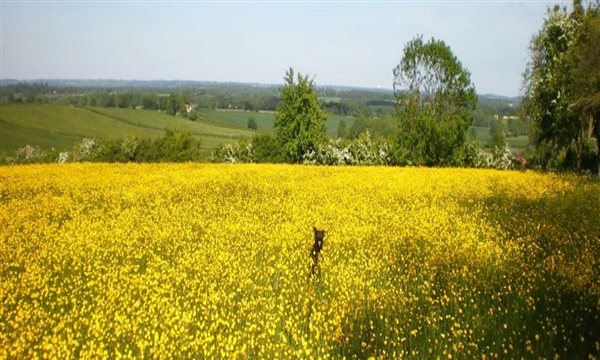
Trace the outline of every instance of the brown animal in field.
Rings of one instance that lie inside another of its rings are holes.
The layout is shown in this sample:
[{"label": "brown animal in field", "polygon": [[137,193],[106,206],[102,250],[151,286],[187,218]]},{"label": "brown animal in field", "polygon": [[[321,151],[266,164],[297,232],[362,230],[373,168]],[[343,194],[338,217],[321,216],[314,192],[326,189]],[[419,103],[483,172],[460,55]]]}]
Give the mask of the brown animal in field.
[{"label": "brown animal in field", "polygon": [[314,275],[319,269],[318,265],[319,255],[323,247],[323,242],[325,234],[325,230],[319,230],[315,227],[313,227],[314,239],[315,239],[310,254],[313,261],[313,264],[311,268],[311,274]]}]

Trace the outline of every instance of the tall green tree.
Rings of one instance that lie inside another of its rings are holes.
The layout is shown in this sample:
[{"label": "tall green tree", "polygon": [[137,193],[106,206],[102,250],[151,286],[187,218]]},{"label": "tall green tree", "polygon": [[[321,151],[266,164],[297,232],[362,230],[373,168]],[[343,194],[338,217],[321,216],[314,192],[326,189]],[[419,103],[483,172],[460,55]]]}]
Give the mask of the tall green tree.
[{"label": "tall green tree", "polygon": [[398,151],[396,156],[408,158],[399,160],[409,160],[415,163],[425,165],[441,165],[458,164],[462,162],[460,158],[467,139],[467,131],[473,120],[473,114],[476,104],[475,88],[470,79],[470,74],[453,54],[449,46],[442,41],[434,39],[424,42],[421,36],[417,36],[405,46],[401,62],[394,70],[394,84],[399,122]]},{"label": "tall green tree", "polygon": [[586,9],[576,0],[571,13],[557,6],[550,10],[539,33],[532,40],[530,46],[530,58],[524,76],[524,104],[523,109],[531,124],[530,135],[532,142],[536,144],[542,155],[539,160],[545,166],[551,163],[581,169],[585,158],[589,156],[588,140],[594,137],[596,141],[596,160],[600,165],[600,152],[598,122],[600,115],[600,22],[600,5],[594,2]]},{"label": "tall green tree", "polygon": [[304,154],[315,149],[318,145],[326,140],[325,124],[326,118],[317,97],[314,82],[299,73],[295,78],[293,69],[289,68],[284,78],[285,84],[280,90],[280,100],[275,114],[274,123],[276,138],[284,154],[287,161],[296,162],[301,162]]}]

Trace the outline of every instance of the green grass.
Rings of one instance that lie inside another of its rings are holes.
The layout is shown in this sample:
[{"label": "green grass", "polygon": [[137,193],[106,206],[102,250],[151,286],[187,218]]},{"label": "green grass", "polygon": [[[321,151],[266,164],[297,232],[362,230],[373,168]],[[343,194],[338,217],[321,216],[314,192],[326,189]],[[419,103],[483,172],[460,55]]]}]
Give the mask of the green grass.
[{"label": "green grass", "polygon": [[33,128],[16,124],[4,122],[0,120],[0,154],[3,152],[11,152],[28,144],[33,144],[41,147],[47,149],[54,147],[58,149],[66,149],[72,146],[76,142],[81,140],[82,136],[51,131]]},{"label": "green grass", "polygon": [[333,138],[337,137],[337,132],[339,124],[342,120],[346,122],[346,131],[353,125],[354,121],[354,116],[344,116],[333,114],[328,114],[327,117],[326,129],[328,136]]},{"label": "green grass", "polygon": [[488,127],[472,126],[473,129],[475,129],[476,135],[476,137],[481,147],[485,147],[488,142],[489,142],[490,138],[489,129]]},{"label": "green grass", "polygon": [[[481,147],[485,148],[490,140],[491,138],[488,127],[472,126],[475,130],[477,139]],[[512,148],[525,148],[528,143],[528,136],[522,135],[523,136],[506,137],[506,143]]]},{"label": "green grass", "polygon": [[[248,118],[254,118],[258,125],[258,132],[272,132],[274,112],[250,112],[238,110],[214,110],[202,112],[198,121],[191,121],[182,117],[175,117],[156,111],[110,108],[82,107],[54,104],[9,104],[0,106],[0,153],[10,153],[17,149],[26,145],[39,146],[45,149],[54,148],[61,150],[71,149],[75,143],[84,138],[109,139],[133,135],[144,138],[161,136],[165,130],[188,131],[202,141],[202,148],[209,150],[220,144],[233,142],[238,139],[251,137],[255,132],[247,129]],[[335,137],[340,121],[345,120],[347,128],[353,124],[353,117],[328,114],[326,127],[328,136]]]},{"label": "green grass", "polygon": [[210,149],[222,143],[230,142],[239,138],[252,136],[252,131],[236,128],[216,122],[201,121],[193,122],[184,118],[170,116],[160,112],[126,109],[102,108],[78,108],[65,105],[47,104],[11,104],[0,106],[0,153],[8,153],[26,145],[30,145],[63,150],[72,148],[73,144],[86,137],[99,139],[116,138],[132,135],[143,137],[156,137],[162,135],[165,130],[188,131],[201,140],[203,148]]},{"label": "green grass", "polygon": [[252,136],[253,132],[244,128],[237,128],[223,122],[213,121],[202,119],[195,121],[191,121],[185,118],[172,116],[156,111],[150,111],[110,108],[91,108],[90,111],[94,112],[137,127],[161,131],[167,129],[177,131],[188,131],[203,141],[203,148],[212,148],[219,144],[229,142],[239,138]]},{"label": "green grass", "polygon": [[[224,126],[229,126],[246,130],[248,119],[253,118],[256,122],[258,126],[258,131],[265,132],[273,131],[273,121],[275,113],[271,111],[265,111],[255,112],[239,110],[208,110],[202,112],[202,116],[206,119],[206,121],[212,124]],[[348,128],[353,124],[354,118],[351,116],[342,116],[328,113],[327,115],[326,130],[329,137],[336,137],[337,131],[339,124],[343,119],[346,123],[346,127]]]},{"label": "green grass", "polygon": [[248,119],[253,118],[256,122],[258,126],[258,131],[273,131],[273,126],[274,112],[268,111],[255,112],[239,110],[207,110],[200,112],[207,122],[212,124],[233,127],[241,129],[247,129]]},{"label": "green grass", "polygon": [[[116,138],[132,135],[140,137],[158,137],[166,130],[188,131],[202,141],[202,148],[209,150],[220,144],[233,142],[238,139],[251,137],[255,132],[247,129],[248,119],[253,118],[257,123],[259,132],[272,132],[275,113],[270,111],[252,112],[240,110],[212,110],[202,111],[198,121],[191,121],[182,117],[175,117],[156,111],[109,108],[82,108],[53,104],[12,104],[0,106],[0,153],[9,153],[26,145],[36,145],[46,149],[53,148],[61,150],[71,149],[73,144],[86,137],[99,139]],[[326,129],[328,137],[335,138],[340,121],[345,121],[347,130],[355,120],[352,116],[343,116],[327,113]],[[480,146],[485,147],[490,140],[489,129],[485,127],[474,127]],[[505,139],[511,148],[524,148],[527,144],[527,136],[518,136]]]},{"label": "green grass", "polygon": [[521,136],[509,137],[506,138],[506,141],[511,148],[525,148],[528,144],[529,140],[528,136],[524,135]]}]

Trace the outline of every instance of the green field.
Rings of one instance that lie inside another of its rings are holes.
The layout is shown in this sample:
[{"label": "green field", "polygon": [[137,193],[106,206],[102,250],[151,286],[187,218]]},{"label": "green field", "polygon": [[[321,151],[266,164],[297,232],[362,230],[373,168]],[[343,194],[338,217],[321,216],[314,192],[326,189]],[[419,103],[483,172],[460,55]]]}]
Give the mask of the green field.
[{"label": "green field", "polygon": [[[481,147],[486,147],[491,138],[488,127],[473,126],[472,128],[474,128],[476,133],[477,139]],[[528,143],[528,136],[524,135],[522,136],[510,137],[506,137],[506,143],[512,148],[525,148]]]},{"label": "green field", "polygon": [[[26,145],[39,146],[46,149],[53,148],[64,150],[72,148],[73,144],[84,138],[108,139],[134,135],[141,137],[157,137],[166,130],[181,131],[188,131],[201,140],[203,149],[209,150],[221,144],[252,136],[255,132],[247,129],[248,118],[254,118],[258,125],[258,131],[272,132],[274,112],[250,112],[239,110],[214,110],[201,112],[198,121],[191,121],[182,117],[176,117],[155,111],[134,110],[134,109],[74,107],[66,105],[30,104],[11,104],[0,106],[0,153],[9,153]],[[353,117],[328,114],[327,123],[327,134],[333,138],[336,134],[339,123],[344,119],[348,128],[353,122]]]},{"label": "green field", "polygon": [[205,110],[200,112],[201,116],[209,123],[229,126],[237,128],[246,129],[249,118],[253,118],[256,122],[258,127],[258,131],[273,131],[273,126],[274,112],[268,111],[263,111],[257,112],[238,110]]},{"label": "green field", "polygon": [[[26,145],[39,146],[46,149],[53,148],[61,150],[71,149],[73,144],[84,138],[108,139],[134,135],[141,137],[158,137],[166,130],[188,131],[201,140],[203,149],[209,150],[220,144],[233,142],[238,139],[251,137],[255,132],[247,129],[247,122],[251,117],[257,122],[259,132],[273,132],[273,121],[275,113],[270,111],[252,112],[240,110],[208,110],[200,112],[199,121],[191,121],[185,118],[171,116],[157,111],[111,108],[84,108],[52,104],[10,104],[0,106],[0,153],[8,153]],[[335,138],[340,121],[345,121],[347,129],[354,123],[354,117],[327,114],[326,130],[329,137]],[[484,148],[490,139],[489,130],[485,127],[474,127],[480,145]],[[506,142],[513,148],[524,148],[527,144],[527,136],[507,137]]]},{"label": "green field", "polygon": [[112,138],[118,138],[130,135],[135,135],[141,137],[156,137],[162,134],[165,130],[184,131],[189,131],[202,141],[203,148],[210,149],[222,143],[230,142],[239,138],[252,136],[252,132],[245,129],[235,128],[224,123],[220,124],[215,121],[199,121],[193,122],[184,118],[171,116],[154,111],[108,108],[81,108],[64,105],[30,104],[24,105],[16,104],[14,105],[1,105],[0,110],[0,152],[11,152],[28,144],[39,146],[43,148],[70,149],[74,143],[86,137],[103,139]]},{"label": "green field", "polygon": [[[248,121],[251,117],[255,120],[258,126],[259,131],[273,131],[273,121],[275,113],[271,111],[264,111],[256,112],[237,110],[210,110],[208,111],[203,111],[202,114],[207,121],[214,124],[223,125],[246,129]],[[327,115],[326,130],[329,137],[336,137],[339,124],[342,120],[345,120],[347,129],[354,123],[354,116],[344,116],[328,113]]]},{"label": "green field", "polygon": [[506,141],[511,148],[525,148],[527,145],[529,140],[528,136],[524,135],[523,136],[509,137],[506,138]]}]

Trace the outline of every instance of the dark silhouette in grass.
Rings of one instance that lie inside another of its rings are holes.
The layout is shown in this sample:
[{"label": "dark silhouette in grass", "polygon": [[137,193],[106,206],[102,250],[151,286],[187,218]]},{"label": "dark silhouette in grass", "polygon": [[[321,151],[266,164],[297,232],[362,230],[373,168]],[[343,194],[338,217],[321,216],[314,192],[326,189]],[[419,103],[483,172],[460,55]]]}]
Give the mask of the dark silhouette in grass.
[{"label": "dark silhouette in grass", "polygon": [[314,275],[319,272],[318,259],[319,261],[319,255],[323,247],[323,242],[325,234],[325,230],[319,230],[315,227],[313,227],[314,238],[315,238],[310,254],[313,261],[313,264],[311,268],[311,274]]}]

